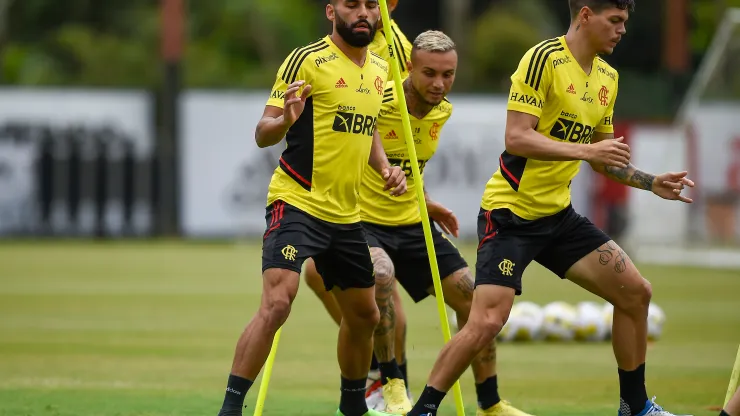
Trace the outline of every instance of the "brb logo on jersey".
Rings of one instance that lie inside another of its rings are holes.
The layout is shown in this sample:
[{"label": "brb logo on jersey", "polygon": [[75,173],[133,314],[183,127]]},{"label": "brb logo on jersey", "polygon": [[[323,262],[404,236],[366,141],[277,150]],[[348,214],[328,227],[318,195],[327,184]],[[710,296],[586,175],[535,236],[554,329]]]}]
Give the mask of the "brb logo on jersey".
[{"label": "brb logo on jersey", "polygon": [[339,106],[337,113],[336,113],[332,129],[338,132],[354,134],[363,134],[372,137],[377,118],[372,116],[355,113],[355,107],[351,106]]},{"label": "brb logo on jersey", "polygon": [[585,125],[576,121],[563,118],[558,118],[558,119],[553,126],[550,132],[550,136],[563,141],[568,141],[574,143],[578,143],[587,144],[591,142],[591,139],[595,131],[595,128],[591,126]]}]

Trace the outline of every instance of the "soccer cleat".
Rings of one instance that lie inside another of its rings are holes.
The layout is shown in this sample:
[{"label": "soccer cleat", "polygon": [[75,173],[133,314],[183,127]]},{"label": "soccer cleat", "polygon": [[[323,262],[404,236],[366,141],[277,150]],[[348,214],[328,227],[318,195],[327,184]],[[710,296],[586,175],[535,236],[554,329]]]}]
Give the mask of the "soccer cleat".
[{"label": "soccer cleat", "polygon": [[[375,410],[371,409],[370,409],[362,416],[390,416],[390,414]],[[338,409],[336,413],[336,416],[344,416],[344,414]]]},{"label": "soccer cleat", "polygon": [[386,405],[385,413],[404,415],[411,411],[413,406],[412,405],[407,394],[405,383],[403,379],[388,379],[387,384],[382,387],[382,395]]},{"label": "soccer cleat", "polygon": [[514,407],[507,401],[502,400],[494,406],[484,410],[479,408],[478,409],[475,416],[533,416]]},{"label": "soccer cleat", "polygon": [[632,415],[628,405],[622,401],[620,408],[618,411],[618,416],[693,416],[691,415],[676,415],[667,411],[665,411],[662,407],[655,403],[655,397],[653,397],[652,400],[648,400],[645,407],[638,415]]},{"label": "soccer cleat", "polygon": [[365,400],[368,408],[374,410],[384,410],[386,406],[383,397],[383,388],[381,380],[376,380],[367,388],[366,393]]}]

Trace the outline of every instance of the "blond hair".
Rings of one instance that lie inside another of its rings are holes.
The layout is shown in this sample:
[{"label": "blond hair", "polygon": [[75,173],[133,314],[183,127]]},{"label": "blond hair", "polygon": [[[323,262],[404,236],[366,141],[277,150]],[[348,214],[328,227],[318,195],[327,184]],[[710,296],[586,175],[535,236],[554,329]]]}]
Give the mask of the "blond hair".
[{"label": "blond hair", "polygon": [[413,43],[412,52],[416,50],[420,50],[428,52],[434,52],[443,53],[456,50],[456,46],[452,39],[443,32],[435,30],[427,30],[417,36]]}]

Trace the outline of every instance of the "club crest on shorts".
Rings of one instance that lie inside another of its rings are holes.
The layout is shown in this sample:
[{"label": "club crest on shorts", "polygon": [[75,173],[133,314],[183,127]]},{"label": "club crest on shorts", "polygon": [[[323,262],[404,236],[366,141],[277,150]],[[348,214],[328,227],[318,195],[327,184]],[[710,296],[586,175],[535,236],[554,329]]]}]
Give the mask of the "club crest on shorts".
[{"label": "club crest on shorts", "polygon": [[513,262],[507,259],[505,259],[501,262],[500,262],[498,266],[503,275],[508,276],[513,276],[513,269],[515,265]]},{"label": "club crest on shorts", "polygon": [[286,245],[281,251],[282,255],[284,256],[286,260],[293,261],[295,261],[298,251],[296,248],[291,245]]}]

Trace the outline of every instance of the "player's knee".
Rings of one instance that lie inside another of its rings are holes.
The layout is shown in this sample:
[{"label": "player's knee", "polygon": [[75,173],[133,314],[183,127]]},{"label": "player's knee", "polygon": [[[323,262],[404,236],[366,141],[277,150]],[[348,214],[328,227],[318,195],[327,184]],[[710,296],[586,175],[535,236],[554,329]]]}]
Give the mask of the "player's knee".
[{"label": "player's knee", "polygon": [[284,295],[279,295],[271,296],[264,304],[261,312],[269,327],[273,328],[275,330],[280,327],[286,322],[291,310],[292,299],[286,294]]},{"label": "player's knee", "polygon": [[640,282],[634,285],[620,300],[615,306],[632,314],[639,315],[645,315],[649,307],[652,297],[652,286],[650,282],[640,276]]},{"label": "player's knee", "polygon": [[482,349],[492,341],[499,333],[503,327],[506,321],[504,317],[501,317],[494,314],[489,314],[487,316],[469,321],[464,328],[465,330],[469,331],[475,335],[475,344],[478,349]]},{"label": "player's knee", "polygon": [[358,305],[352,309],[351,313],[345,314],[344,317],[350,325],[359,327],[368,328],[373,331],[380,321],[380,313],[378,307],[373,301],[364,305]]}]

